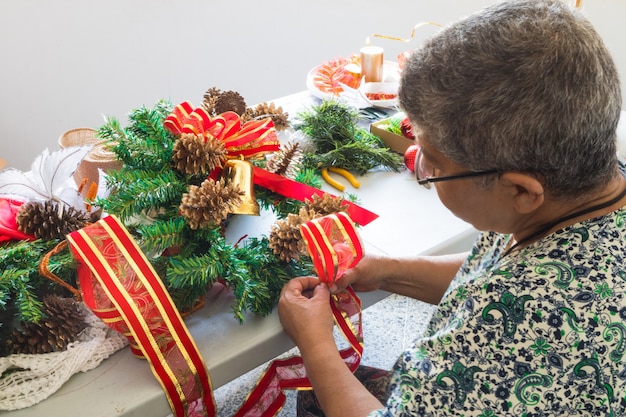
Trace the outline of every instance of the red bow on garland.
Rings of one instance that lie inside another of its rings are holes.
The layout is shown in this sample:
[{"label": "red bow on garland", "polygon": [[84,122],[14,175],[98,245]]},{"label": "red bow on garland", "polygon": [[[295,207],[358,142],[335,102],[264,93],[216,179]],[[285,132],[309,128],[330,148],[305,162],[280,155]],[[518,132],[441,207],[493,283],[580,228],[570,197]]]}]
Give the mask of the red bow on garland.
[{"label": "red bow on garland", "polygon": [[[268,153],[277,151],[280,147],[273,121],[269,118],[261,120],[248,121],[242,125],[239,116],[234,112],[226,112],[214,117],[210,116],[203,108],[195,108],[187,101],[176,106],[164,122],[164,127],[174,134],[192,133],[205,136],[210,135],[224,142],[228,153],[228,158],[241,158],[248,159]],[[309,200],[314,195],[323,195],[324,191],[256,167],[254,167],[254,184],[266,188],[283,196],[301,201]],[[344,199],[343,204],[347,206],[351,219],[363,226],[376,219],[378,215]]]},{"label": "red bow on garland", "polygon": [[227,149],[229,159],[242,157],[247,159],[279,150],[280,146],[274,124],[271,118],[249,121],[242,124],[240,117],[237,113],[231,111],[225,112],[212,118],[203,108],[193,108],[189,102],[185,101],[175,107],[164,123],[164,127],[174,134],[180,134],[191,133],[205,136],[210,135],[222,141]]}]

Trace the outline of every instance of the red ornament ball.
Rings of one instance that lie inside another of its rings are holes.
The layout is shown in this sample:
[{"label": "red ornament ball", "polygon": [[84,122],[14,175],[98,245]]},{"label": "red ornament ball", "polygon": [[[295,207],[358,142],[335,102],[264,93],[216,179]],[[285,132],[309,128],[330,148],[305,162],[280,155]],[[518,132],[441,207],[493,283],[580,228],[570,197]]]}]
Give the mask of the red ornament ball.
[{"label": "red ornament ball", "polygon": [[404,154],[404,162],[407,168],[412,172],[414,172],[415,165],[415,161],[419,147],[418,145],[412,145],[407,148],[407,149]]}]

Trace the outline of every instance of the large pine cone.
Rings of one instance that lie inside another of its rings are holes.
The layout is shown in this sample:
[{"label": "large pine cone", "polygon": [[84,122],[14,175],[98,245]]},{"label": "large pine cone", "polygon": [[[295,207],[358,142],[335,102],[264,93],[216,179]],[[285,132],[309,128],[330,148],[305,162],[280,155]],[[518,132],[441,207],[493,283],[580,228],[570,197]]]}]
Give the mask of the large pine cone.
[{"label": "large pine cone", "polygon": [[247,106],[244,99],[238,92],[232,91],[226,91],[219,95],[215,103],[214,110],[216,114],[220,114],[228,111],[232,111],[236,113],[240,116],[244,114],[246,110]]},{"label": "large pine cone", "polygon": [[238,187],[234,188],[225,183],[223,179],[216,181],[212,179],[207,179],[199,186],[190,186],[188,192],[183,195],[180,207],[181,212],[187,221],[191,229],[197,229],[209,224],[219,225],[241,202],[244,194]]},{"label": "large pine cone", "polygon": [[16,219],[18,229],[25,233],[44,240],[59,239],[63,239],[68,234],[84,227],[88,224],[90,220],[86,213],[79,211],[72,207],[49,200],[41,202],[33,201],[25,203],[21,206]]},{"label": "large pine cone", "polygon": [[301,255],[306,252],[306,247],[300,231],[300,226],[304,223],[316,217],[315,213],[306,209],[306,207],[302,207],[297,215],[291,213],[285,219],[277,221],[272,227],[269,237],[269,246],[275,255],[284,262],[288,262],[294,259],[299,259]]},{"label": "large pine cone", "polygon": [[208,175],[216,168],[222,166],[226,158],[226,150],[223,142],[211,137],[206,139],[203,135],[183,134],[175,143],[173,151],[172,160],[177,170],[186,174],[203,174]]},{"label": "large pine cone", "polygon": [[42,310],[46,317],[35,323],[22,323],[21,329],[14,329],[7,343],[9,350],[15,354],[40,354],[66,350],[68,344],[76,341],[79,334],[86,326],[79,304],[73,298],[66,298],[56,295],[47,295],[43,300]]},{"label": "large pine cone", "polygon": [[256,119],[269,117],[273,120],[276,130],[279,131],[285,130],[289,128],[288,113],[283,111],[282,107],[278,106],[278,107],[273,103],[264,102],[254,107],[250,112],[252,117]]},{"label": "large pine cone", "polygon": [[324,196],[314,195],[311,200],[307,200],[305,203],[305,207],[310,211],[314,212],[316,217],[322,217],[331,214],[339,212],[346,212],[348,208],[347,206],[342,204],[343,199],[325,193]]},{"label": "large pine cone", "polygon": [[282,146],[280,150],[276,153],[267,162],[266,169],[270,172],[293,179],[297,173],[296,170],[302,159],[303,152],[299,148],[299,144],[296,142],[291,142]]}]

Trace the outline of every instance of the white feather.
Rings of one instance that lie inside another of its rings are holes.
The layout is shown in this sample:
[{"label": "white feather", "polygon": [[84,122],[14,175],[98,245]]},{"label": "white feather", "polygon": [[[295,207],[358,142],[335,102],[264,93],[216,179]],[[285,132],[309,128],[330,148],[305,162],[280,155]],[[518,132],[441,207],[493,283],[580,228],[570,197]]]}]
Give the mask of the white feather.
[{"label": "white feather", "polygon": [[76,190],[72,193],[68,188],[68,181],[92,147],[93,146],[83,146],[66,148],[50,153],[47,148],[37,157],[31,166],[31,171],[25,172],[11,168],[0,171],[0,195],[23,200],[57,200],[73,206],[77,203],[73,194],[78,194]]}]

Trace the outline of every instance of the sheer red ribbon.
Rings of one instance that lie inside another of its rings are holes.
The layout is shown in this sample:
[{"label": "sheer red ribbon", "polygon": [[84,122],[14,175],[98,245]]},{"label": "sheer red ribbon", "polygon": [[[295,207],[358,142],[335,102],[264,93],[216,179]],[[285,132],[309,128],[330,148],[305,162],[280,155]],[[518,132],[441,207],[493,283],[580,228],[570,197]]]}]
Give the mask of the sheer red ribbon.
[{"label": "sheer red ribbon", "polygon": [[[115,216],[108,216],[96,223],[72,233],[67,237],[72,251],[79,263],[78,277],[85,304],[112,328],[126,335],[136,356],[147,359],[155,376],[164,390],[174,416],[216,416],[216,408],[209,375],[203,360],[179,313],[160,279],[129,233]],[[310,221],[302,226],[303,235],[319,276],[330,283],[363,256],[362,246],[353,223],[345,213],[338,213]],[[311,389],[301,357],[273,361],[237,413],[236,417],[274,417],[285,403],[284,389]],[[337,325],[351,346],[339,352],[347,365],[353,372],[359,366],[363,348],[360,298],[350,289],[331,297],[331,308]]]},{"label": "sheer red ribbon", "polygon": [[[318,275],[323,282],[331,282],[340,277],[343,272],[357,263],[363,256],[362,246],[354,225],[346,213],[337,213],[310,221],[301,226],[302,234]],[[273,417],[282,409],[286,398],[283,390],[294,389],[300,390],[311,389],[311,385],[306,375],[306,371],[301,357],[295,356],[273,361],[257,383],[242,406],[234,417]],[[361,301],[350,287],[343,292],[331,297],[330,304],[337,326],[350,345],[339,352],[352,373],[358,368],[363,351],[363,335],[361,311]]]},{"label": "sheer red ribbon", "polygon": [[215,416],[216,409],[209,375],[203,360],[181,317],[162,282],[134,240],[115,216],[109,216],[93,224],[70,234],[67,238],[73,253],[79,263],[78,272],[80,286],[85,304],[99,316],[111,327],[127,336],[134,354],[148,360],[153,373],[164,390],[174,416]]}]

